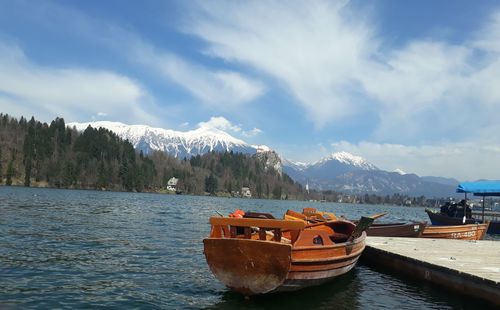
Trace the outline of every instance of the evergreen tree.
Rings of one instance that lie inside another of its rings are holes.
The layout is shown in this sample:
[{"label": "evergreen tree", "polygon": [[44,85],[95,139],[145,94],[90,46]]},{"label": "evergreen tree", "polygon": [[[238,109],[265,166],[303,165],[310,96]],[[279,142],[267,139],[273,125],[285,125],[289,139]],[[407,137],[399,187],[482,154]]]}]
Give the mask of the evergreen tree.
[{"label": "evergreen tree", "polygon": [[14,172],[13,162],[14,160],[12,159],[9,163],[8,165],[6,177],[6,184],[7,186],[11,186],[12,184],[12,178],[14,175],[15,170]]},{"label": "evergreen tree", "polygon": [[[130,142],[122,140],[115,134],[108,130],[89,127],[80,132],[73,128],[67,128],[63,118],[57,118],[48,125],[35,120],[22,118],[19,122],[14,118],[0,113],[0,181],[9,174],[9,185],[23,178],[25,186],[33,186],[30,181],[47,182],[50,186],[63,187],[90,188],[101,187],[118,190],[150,190],[163,187],[172,176],[179,178],[178,188],[189,194],[203,194],[204,190],[214,195],[219,189],[217,184],[224,184],[223,188],[229,192],[240,191],[242,184],[256,190],[259,197],[264,197],[263,192],[267,193],[266,198],[271,198],[278,187],[284,193],[295,198],[300,197],[301,188],[285,175],[281,177],[273,170],[267,170],[259,156],[230,152],[219,153],[213,152],[180,160],[160,151],[151,151],[148,155],[135,150]],[[13,149],[12,160],[3,162],[1,154],[6,149]],[[10,167],[4,171],[2,165]]]},{"label": "evergreen tree", "polygon": [[257,196],[258,198],[262,198],[262,185],[260,181],[258,181],[256,187]]},{"label": "evergreen tree", "polygon": [[273,189],[273,198],[276,199],[281,199],[282,190],[281,186],[278,186]]},{"label": "evergreen tree", "polygon": [[119,174],[121,181],[122,186],[128,191],[132,190],[133,188],[133,177],[129,167],[129,165],[127,161],[123,161],[121,165],[119,170]]},{"label": "evergreen tree", "polygon": [[76,184],[77,178],[77,170],[75,165],[71,162],[66,162],[63,172],[63,186],[70,186]]},{"label": "evergreen tree", "polygon": [[25,175],[24,186],[28,187],[30,186],[31,178],[31,172],[32,164],[31,159],[29,159],[26,161],[25,168]]},{"label": "evergreen tree", "polygon": [[98,173],[97,186],[99,188],[105,188],[107,184],[107,170],[105,166],[104,161],[100,161],[98,166],[97,173]]},{"label": "evergreen tree", "polygon": [[167,168],[165,168],[167,167],[163,168],[163,172],[162,187],[166,187],[168,183],[168,181],[170,178]]},{"label": "evergreen tree", "polygon": [[0,184],[4,183],[3,182],[3,173],[2,158],[2,149],[0,144]]},{"label": "evergreen tree", "polygon": [[205,191],[211,194],[215,194],[218,184],[217,186],[217,181],[216,177],[212,174],[209,175],[209,176],[205,178]]}]

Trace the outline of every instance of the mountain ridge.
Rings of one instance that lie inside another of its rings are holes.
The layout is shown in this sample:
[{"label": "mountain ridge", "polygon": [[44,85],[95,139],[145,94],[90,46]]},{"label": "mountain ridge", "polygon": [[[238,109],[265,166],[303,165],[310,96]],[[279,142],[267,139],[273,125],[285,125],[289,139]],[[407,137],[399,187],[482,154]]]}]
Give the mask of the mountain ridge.
[{"label": "mountain ridge", "polygon": [[202,126],[194,130],[183,132],[160,128],[156,128],[144,125],[128,125],[118,122],[100,121],[102,122],[68,123],[67,125],[81,131],[85,130],[89,126],[108,129],[121,137],[130,141],[135,148],[142,151],[147,154],[152,150],[164,151],[178,158],[189,157],[206,153],[212,151],[231,151],[256,154],[258,147],[263,148],[266,146],[252,146],[243,141],[232,136],[224,131],[212,127]]},{"label": "mountain ridge", "polygon": [[[456,184],[451,184],[457,180],[440,177],[420,177],[415,174],[404,172],[400,169],[393,172],[382,170],[361,157],[347,152],[343,151],[332,153],[315,162],[309,163],[294,162],[279,156],[272,161],[276,171],[283,171],[294,180],[304,185],[308,184],[311,189],[324,190],[332,190],[355,194],[364,193],[383,194],[381,195],[398,193],[416,196],[438,196],[445,197],[453,194]],[[114,132],[121,137],[130,141],[136,149],[140,150],[147,154],[152,150],[160,150],[179,158],[197,156],[211,151],[222,152],[238,152],[246,154],[253,154],[272,151],[269,147],[262,145],[251,145],[217,128],[202,126],[196,129],[184,132],[152,127],[144,125],[128,125],[117,122],[88,122],[84,123],[68,123],[68,126],[74,127],[80,131],[85,130],[89,125],[93,127],[102,127]]]}]

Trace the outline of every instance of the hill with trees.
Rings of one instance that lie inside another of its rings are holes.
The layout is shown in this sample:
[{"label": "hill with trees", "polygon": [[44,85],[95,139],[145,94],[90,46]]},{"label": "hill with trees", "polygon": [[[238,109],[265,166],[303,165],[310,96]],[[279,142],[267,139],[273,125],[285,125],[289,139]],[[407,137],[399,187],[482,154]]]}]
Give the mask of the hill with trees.
[{"label": "hill with trees", "polygon": [[87,127],[82,133],[66,126],[64,119],[58,117],[49,124],[40,122],[32,117],[29,121],[23,117],[18,120],[6,114],[0,114],[0,182],[6,185],[16,185],[63,188],[158,192],[166,191],[167,183],[170,178],[175,177],[179,179],[177,190],[190,194],[238,195],[242,187],[249,187],[254,196],[261,198],[288,199],[304,199],[304,190],[285,174],[270,167],[258,156],[230,152],[218,153],[214,152],[183,159],[178,159],[160,151],[153,151],[147,156],[135,150],[129,141],[120,139],[117,135],[107,129]]},{"label": "hill with trees", "polygon": [[306,192],[301,185],[293,180],[276,165],[277,154],[263,152],[252,155],[229,152],[212,152],[187,158],[179,159],[160,151],[153,151],[147,155],[137,151],[128,140],[123,140],[108,129],[87,127],[83,132],[66,126],[64,119],[58,117],[49,124],[36,121],[33,116],[29,121],[22,116],[19,120],[6,114],[0,113],[0,185],[7,185],[121,191],[150,192],[168,192],[167,187],[168,181],[174,177],[179,180],[176,188],[178,192],[197,195],[240,196],[242,188],[248,187],[253,197],[268,199],[287,199],[328,201],[350,203],[411,205],[424,205],[431,203],[423,196],[417,198],[402,194],[380,196],[372,194],[344,194],[330,190]]}]

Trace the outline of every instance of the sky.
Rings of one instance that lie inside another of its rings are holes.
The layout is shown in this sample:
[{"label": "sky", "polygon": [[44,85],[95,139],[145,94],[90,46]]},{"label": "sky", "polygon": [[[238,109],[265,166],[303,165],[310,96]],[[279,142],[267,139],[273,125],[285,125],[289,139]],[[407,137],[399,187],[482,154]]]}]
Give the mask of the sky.
[{"label": "sky", "polygon": [[334,152],[345,151],[363,157],[380,168],[391,171],[397,169],[423,176],[451,177],[461,181],[483,179],[500,179],[500,1],[430,0],[408,1],[376,0],[360,1],[128,1],[110,0],[30,1],[0,0],[0,111],[16,117],[25,116],[48,122],[62,116],[66,122],[113,121],[185,131],[208,125],[219,128],[251,144],[265,144],[292,161],[313,162]]}]

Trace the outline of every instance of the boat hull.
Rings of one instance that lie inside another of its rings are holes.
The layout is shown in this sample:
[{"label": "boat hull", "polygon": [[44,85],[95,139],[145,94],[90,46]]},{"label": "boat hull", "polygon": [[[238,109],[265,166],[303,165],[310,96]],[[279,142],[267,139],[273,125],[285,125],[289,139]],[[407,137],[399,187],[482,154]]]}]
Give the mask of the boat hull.
[{"label": "boat hull", "polygon": [[[433,212],[430,210],[425,210],[428,215],[432,225],[464,225],[463,218],[464,217],[452,217]],[[467,218],[465,224],[473,224],[481,222],[477,220],[473,218],[469,218],[468,220]]]},{"label": "boat hull", "polygon": [[[437,226],[446,225],[464,225],[463,218],[457,217],[451,217],[430,211],[431,210],[426,210],[432,224]],[[500,221],[491,221],[487,231],[488,234],[500,234]],[[483,221],[477,218],[467,219],[466,220],[465,224],[483,223],[481,222]],[[479,216],[481,214],[474,213],[475,216]]]},{"label": "boat hull", "polygon": [[487,211],[483,214],[482,212],[473,212],[472,214],[476,219],[480,219],[479,222],[483,222],[482,219],[484,215],[485,222],[489,221],[490,223],[487,233],[490,234],[500,234],[500,212],[495,212]]},{"label": "boat hull", "polygon": [[271,292],[284,283],[287,278],[291,263],[291,245],[287,244],[256,240],[208,238],[203,240],[204,244],[204,251],[209,267],[218,280],[231,289],[242,294],[247,295],[263,294]]},{"label": "boat hull", "polygon": [[419,237],[422,233],[426,225],[425,221],[420,223],[403,223],[381,224],[373,224],[368,228],[367,233],[368,236],[398,237]]},{"label": "boat hull", "polygon": [[426,238],[453,239],[474,240],[479,240],[483,239],[485,235],[488,228],[489,223],[484,224],[470,224],[464,225],[442,226],[427,226],[424,230],[421,237]]},{"label": "boat hull", "polygon": [[333,279],[350,271],[356,264],[365,246],[365,232],[363,235],[352,242],[331,245],[297,246],[269,241],[242,239],[208,238],[204,240],[204,251],[209,267],[217,279],[233,290],[248,296],[261,294],[299,290],[305,287],[318,285]]}]

